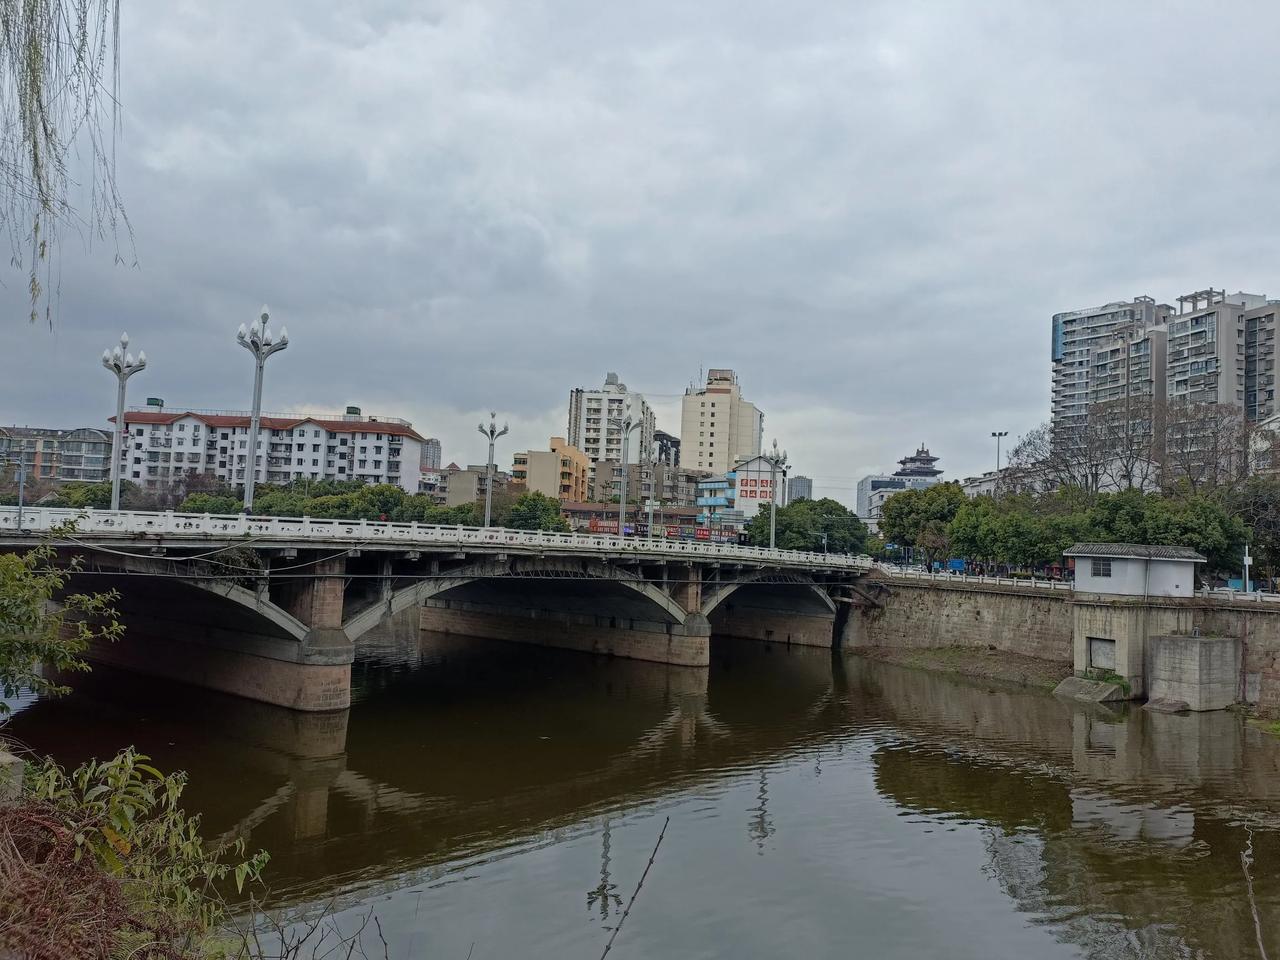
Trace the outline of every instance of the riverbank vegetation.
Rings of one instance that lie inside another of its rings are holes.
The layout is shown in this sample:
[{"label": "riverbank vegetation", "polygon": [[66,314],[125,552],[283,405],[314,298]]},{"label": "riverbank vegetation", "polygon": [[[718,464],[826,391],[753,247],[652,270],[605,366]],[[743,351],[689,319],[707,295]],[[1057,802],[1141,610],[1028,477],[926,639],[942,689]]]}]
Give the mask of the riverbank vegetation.
[{"label": "riverbank vegetation", "polygon": [[923,490],[905,491],[886,500],[880,524],[880,551],[891,556],[910,546],[929,564],[955,557],[983,566],[1036,570],[1061,562],[1062,552],[1077,542],[1122,542],[1191,547],[1208,557],[1210,570],[1234,571],[1248,539],[1262,562],[1273,568],[1280,557],[1280,490],[1275,481],[1256,479],[1229,493],[1194,493],[1187,489],[1168,494],[1145,493],[1136,489],[1089,495],[1070,487],[1043,494],[1021,493],[967,498],[957,484],[942,484]]},{"label": "riverbank vegetation", "polygon": [[[242,840],[215,850],[200,837],[198,818],[185,815],[180,806],[185,776],[160,773],[130,746],[109,760],[89,762],[68,773],[50,759],[31,759],[18,783],[5,781],[9,793],[0,804],[0,954],[39,960],[117,960],[203,960],[250,955],[241,939],[227,937],[220,885],[233,882],[238,889],[258,879],[267,860],[265,852],[246,857]],[[113,642],[121,636],[112,593],[67,593],[68,580],[78,565],[58,565],[54,547],[46,543],[23,554],[0,554],[0,684],[7,699],[31,692],[46,696],[68,692],[45,675],[48,667],[72,673],[89,669],[83,657],[91,642]],[[0,715],[9,713],[9,705],[0,701]]]},{"label": "riverbank vegetation", "polygon": [[[867,528],[857,516],[838,501],[828,498],[816,499],[798,499],[777,510],[775,541],[777,547],[784,549],[851,554],[863,553],[868,535]],[[770,540],[770,510],[766,504],[748,524],[746,530],[752,545],[768,547]]]}]

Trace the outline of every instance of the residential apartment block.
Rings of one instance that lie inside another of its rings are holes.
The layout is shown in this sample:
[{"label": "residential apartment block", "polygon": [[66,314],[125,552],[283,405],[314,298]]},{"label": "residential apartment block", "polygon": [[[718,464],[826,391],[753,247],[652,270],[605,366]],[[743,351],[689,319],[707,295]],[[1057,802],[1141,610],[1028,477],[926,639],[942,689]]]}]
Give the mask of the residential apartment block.
[{"label": "residential apartment block", "polygon": [[[440,472],[440,481],[435,492],[436,501],[450,507],[461,506],[483,500],[487,492],[489,480],[487,465],[469,465],[463,469],[455,463],[451,463]],[[492,477],[494,494],[500,494],[510,487],[512,480],[511,474],[495,469]]]},{"label": "residential apartment block", "polygon": [[796,475],[790,478],[786,495],[787,503],[802,499],[813,500],[813,483],[811,478],[801,475]]},{"label": "residential apartment block", "polygon": [[734,371],[730,369],[710,369],[708,373],[706,384],[700,388],[688,387],[682,401],[681,435],[680,440],[682,464],[687,468],[722,473],[729,471],[735,464],[759,455],[761,451],[763,428],[763,415],[754,404],[744,399]]},{"label": "residential apartment block", "polygon": [[110,457],[112,438],[110,432],[92,428],[61,429],[14,426],[0,429],[0,462],[13,461],[8,470],[15,470],[20,463],[24,469],[27,481],[68,482],[74,481],[101,482],[110,479]]},{"label": "residential apartment block", "polygon": [[570,393],[567,439],[568,443],[584,453],[592,465],[590,479],[594,480],[594,466],[597,461],[604,460],[619,462],[623,459],[623,423],[628,416],[632,419],[633,427],[627,445],[626,461],[630,463],[650,463],[653,459],[656,425],[654,413],[642,394],[628,390],[615,373],[606,374],[605,384],[599,389],[575,388]]},{"label": "residential apartment block", "polygon": [[1260,422],[1275,412],[1275,339],[1280,305],[1262,295],[1206,288],[1176,298],[1176,308],[1144,296],[1097,307],[1057,314],[1052,319],[1052,426],[1055,448],[1080,442],[1103,404],[1109,417],[1129,418],[1126,434],[1151,434],[1153,458],[1162,459],[1168,417],[1177,418],[1180,405],[1211,403],[1237,408],[1249,422]]},{"label": "residential apartment block", "polygon": [[282,483],[295,480],[356,479],[370,484],[391,483],[413,494],[419,490],[422,438],[406,420],[362,416],[358,408],[350,407],[345,415],[261,416],[256,450],[249,454],[250,414],[243,412],[220,412],[132,410],[125,413],[127,440],[123,445],[119,467],[121,477],[147,488],[166,487],[188,474],[210,474],[231,485],[244,485],[248,469],[254,469],[255,483]]},{"label": "residential apartment block", "polygon": [[421,466],[423,470],[437,471],[442,467],[442,446],[440,440],[436,438],[426,438],[422,444],[422,453]]},{"label": "residential apartment block", "polygon": [[562,501],[584,501],[588,498],[591,464],[586,455],[561,437],[551,437],[548,451],[527,451],[513,455],[512,482],[531,492],[537,492]]}]

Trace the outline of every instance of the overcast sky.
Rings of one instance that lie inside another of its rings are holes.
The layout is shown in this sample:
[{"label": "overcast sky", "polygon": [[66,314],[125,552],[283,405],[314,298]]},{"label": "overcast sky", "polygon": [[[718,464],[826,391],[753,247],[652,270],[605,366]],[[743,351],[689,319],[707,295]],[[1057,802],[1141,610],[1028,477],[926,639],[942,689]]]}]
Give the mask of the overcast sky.
[{"label": "overcast sky", "polygon": [[516,2],[123,0],[122,128],[118,180],[136,236],[137,267],[113,265],[110,246],[65,245],[55,329],[27,324],[22,274],[7,276],[0,423],[101,426],[114,407],[114,384],[96,358],[126,328],[151,365],[130,382],[131,402],[160,395],[172,406],[247,408],[253,367],[232,336],[266,301],[292,344],[268,363],[265,409],[328,412],[356,403],[367,413],[401,416],[443,441],[446,462],[484,459],[477,421],[491,407],[512,424],[498,459],[564,432],[569,389],[600,384],[609,369],[653,398],[662,428],[678,432],[678,395],[707,367],[732,367],[797,471],[816,477],[815,492],[853,503],[855,481],[927,443],[952,479],[992,467],[992,429],[1021,433],[1048,417],[1050,314],[1148,292],[1161,301],[1209,284],[1279,296],[1277,241],[1280,61],[1266,44],[1280,25],[1275,4],[791,2]]}]

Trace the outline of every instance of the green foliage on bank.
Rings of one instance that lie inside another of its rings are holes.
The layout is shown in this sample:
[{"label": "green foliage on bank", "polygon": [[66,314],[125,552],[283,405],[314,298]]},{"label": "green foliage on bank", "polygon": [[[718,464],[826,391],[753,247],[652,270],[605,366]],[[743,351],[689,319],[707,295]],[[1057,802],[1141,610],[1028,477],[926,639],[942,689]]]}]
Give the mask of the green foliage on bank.
[{"label": "green foliage on bank", "polygon": [[[242,840],[215,849],[201,837],[199,818],[186,815],[180,805],[185,775],[163,775],[131,747],[105,761],[90,761],[69,773],[50,759],[30,763],[19,794],[0,804],[0,954],[37,957],[128,957],[137,960],[199,960],[251,956],[244,938],[230,937],[223,927],[226,915],[218,886],[233,883],[238,890],[259,879],[268,856],[263,852],[246,857]],[[60,564],[52,541],[74,534],[65,528],[54,533],[50,541],[22,554],[0,554],[0,687],[8,698],[27,690],[54,696],[68,691],[44,676],[50,666],[68,672],[88,669],[82,657],[91,642],[112,642],[122,634],[111,593],[64,593],[73,565]]]},{"label": "green foliage on bank", "polygon": [[[78,558],[59,568],[54,547],[47,543],[21,554],[0,554],[0,688],[8,699],[27,691],[52,695],[66,690],[47,678],[51,668],[60,671],[87,671],[83,656],[92,641],[110,642],[118,639],[123,630],[113,612],[114,593],[62,595],[70,575],[80,567]],[[0,717],[9,712],[8,705],[0,701]]]},{"label": "green foliage on bank", "polygon": [[[1121,542],[1190,547],[1207,556],[1210,569],[1233,570],[1238,564],[1250,527],[1234,500],[1224,495],[1190,494],[1165,495],[1132,490],[1083,496],[1073,488],[1042,495],[1020,494],[966,498],[955,484],[941,484],[923,491],[906,491],[886,501],[880,526],[885,540],[923,551],[927,562],[960,556],[972,562],[1034,568],[1060,562],[1063,551],[1076,542]],[[1280,490],[1269,480],[1265,490],[1254,490],[1258,513],[1266,522],[1257,521],[1252,532],[1256,536],[1265,530],[1272,556],[1280,552],[1280,506],[1270,506]]]},{"label": "green foliage on bank", "polygon": [[[839,502],[829,498],[816,500],[801,499],[777,509],[775,546],[785,549],[851,554],[863,553],[868,534],[866,527],[856,515]],[[748,524],[746,529],[752,545],[768,547],[770,538],[770,508],[767,503]]]}]

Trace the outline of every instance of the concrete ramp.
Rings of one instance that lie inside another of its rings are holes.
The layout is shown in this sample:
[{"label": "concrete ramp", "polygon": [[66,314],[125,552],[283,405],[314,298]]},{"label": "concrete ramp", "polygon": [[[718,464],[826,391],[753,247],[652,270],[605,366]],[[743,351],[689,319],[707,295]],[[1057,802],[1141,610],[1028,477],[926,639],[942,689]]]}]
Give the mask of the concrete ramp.
[{"label": "concrete ramp", "polygon": [[1054,690],[1054,695],[1083,702],[1092,702],[1096,703],[1127,700],[1130,696],[1120,684],[1112,682],[1072,676],[1062,680]]}]

